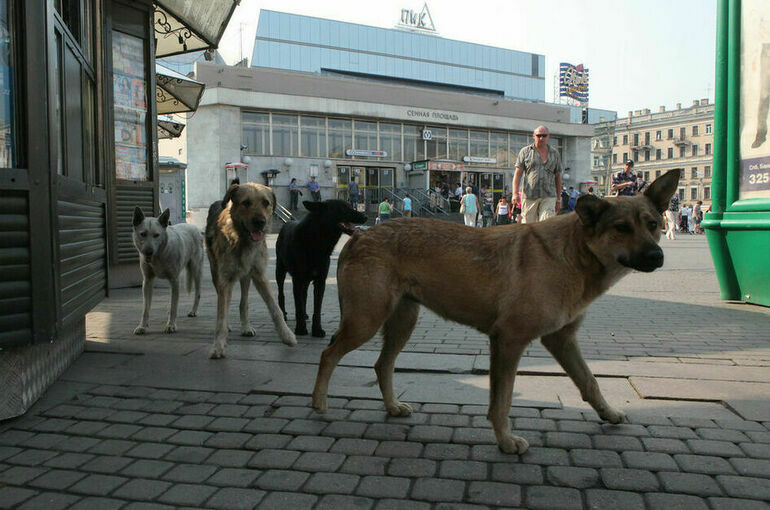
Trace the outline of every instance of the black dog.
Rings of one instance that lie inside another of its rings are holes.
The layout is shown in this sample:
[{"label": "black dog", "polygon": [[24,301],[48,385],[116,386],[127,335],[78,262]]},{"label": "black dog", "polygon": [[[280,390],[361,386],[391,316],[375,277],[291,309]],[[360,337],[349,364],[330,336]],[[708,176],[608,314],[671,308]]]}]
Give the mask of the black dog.
[{"label": "black dog", "polygon": [[307,335],[306,319],[306,304],[309,285],[312,281],[314,289],[314,307],[312,321],[312,336],[324,338],[325,332],[321,327],[321,308],[330,262],[330,256],[342,233],[354,234],[353,224],[363,224],[368,219],[366,215],[353,209],[345,200],[327,200],[322,202],[303,201],[303,205],[310,213],[298,222],[289,222],[282,227],[276,243],[276,277],[278,288],[278,302],[286,320],[285,296],[283,290],[284,281],[287,271],[292,277],[296,316],[295,335]]}]

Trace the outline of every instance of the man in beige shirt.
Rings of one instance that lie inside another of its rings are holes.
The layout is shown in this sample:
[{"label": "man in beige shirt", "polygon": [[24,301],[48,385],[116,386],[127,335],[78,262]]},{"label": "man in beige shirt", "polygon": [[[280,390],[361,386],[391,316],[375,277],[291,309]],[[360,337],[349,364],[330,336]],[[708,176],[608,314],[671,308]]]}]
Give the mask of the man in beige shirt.
[{"label": "man in beige shirt", "polygon": [[[513,203],[517,203],[521,198],[522,209],[521,213],[522,223],[532,223],[544,220],[556,215],[560,207],[559,191],[562,186],[562,163],[558,151],[547,144],[550,134],[548,129],[541,125],[536,128],[533,133],[534,143],[523,148],[519,153],[516,161],[513,182]],[[522,185],[522,175],[525,179]]]}]

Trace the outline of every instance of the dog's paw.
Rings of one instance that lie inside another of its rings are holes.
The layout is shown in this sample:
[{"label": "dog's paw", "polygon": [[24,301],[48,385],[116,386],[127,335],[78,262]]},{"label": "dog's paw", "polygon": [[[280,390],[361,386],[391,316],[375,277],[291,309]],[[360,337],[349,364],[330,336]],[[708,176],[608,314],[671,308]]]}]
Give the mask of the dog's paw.
[{"label": "dog's paw", "polygon": [[292,347],[296,345],[297,341],[295,336],[287,327],[284,332],[280,336],[282,342],[288,346]]},{"label": "dog's paw", "polygon": [[608,407],[600,413],[600,417],[604,420],[610,423],[614,424],[618,424],[626,421],[626,417],[625,413],[612,407]]},{"label": "dog's paw", "polygon": [[141,326],[141,325],[135,328],[133,333],[136,335],[142,335],[146,333],[146,326]]},{"label": "dog's paw", "polygon": [[188,313],[188,317],[197,317],[197,312],[192,312],[192,311]]},{"label": "dog's paw", "polygon": [[250,325],[241,328],[241,336],[250,337],[256,336],[256,330]]},{"label": "dog's paw", "polygon": [[176,324],[167,324],[164,329],[163,332],[163,333],[168,334],[175,333],[177,330]]},{"label": "dog's paw", "polygon": [[315,411],[320,414],[324,414],[327,410],[327,400],[325,396],[321,397],[314,394],[312,398],[312,406]]},{"label": "dog's paw", "polygon": [[387,411],[390,416],[397,417],[407,417],[411,415],[413,411],[409,404],[396,401],[394,405],[387,407]]},{"label": "dog's paw", "polygon": [[521,454],[527,451],[529,447],[529,443],[523,438],[512,434],[508,434],[503,439],[498,442],[499,449],[505,453],[512,454]]},{"label": "dog's paw", "polygon": [[294,334],[298,336],[304,336],[308,334],[308,332],[306,324],[298,322],[297,326],[295,327]]},{"label": "dog's paw", "polygon": [[315,327],[313,328],[312,329],[312,336],[315,337],[322,338],[326,336],[326,331],[319,327]]},{"label": "dog's paw", "polygon": [[215,346],[211,348],[210,353],[210,359],[220,359],[225,357],[225,352],[223,347],[217,346]]}]

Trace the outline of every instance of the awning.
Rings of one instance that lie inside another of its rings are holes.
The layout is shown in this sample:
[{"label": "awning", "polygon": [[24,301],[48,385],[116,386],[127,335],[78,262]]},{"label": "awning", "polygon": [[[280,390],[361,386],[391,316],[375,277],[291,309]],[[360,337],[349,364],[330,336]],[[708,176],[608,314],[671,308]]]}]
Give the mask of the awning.
[{"label": "awning", "polygon": [[204,84],[186,77],[183,75],[156,63],[156,91],[157,113],[164,114],[190,112],[194,111],[197,107],[204,89]]},{"label": "awning", "polygon": [[156,41],[156,58],[210,48],[217,48],[219,42],[234,11],[240,0],[155,0],[155,9],[153,22]]},{"label": "awning", "polygon": [[158,117],[157,122],[157,133],[158,139],[169,139],[176,138],[180,136],[185,126],[185,124],[176,121],[166,116]]}]

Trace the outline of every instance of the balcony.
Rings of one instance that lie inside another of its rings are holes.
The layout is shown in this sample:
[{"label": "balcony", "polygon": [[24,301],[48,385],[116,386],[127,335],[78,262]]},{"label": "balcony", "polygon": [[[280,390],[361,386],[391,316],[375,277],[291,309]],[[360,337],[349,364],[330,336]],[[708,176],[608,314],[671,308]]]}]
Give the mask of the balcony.
[{"label": "balcony", "polygon": [[676,136],[672,138],[673,143],[678,146],[687,146],[692,145],[692,141],[688,140],[686,136]]}]

